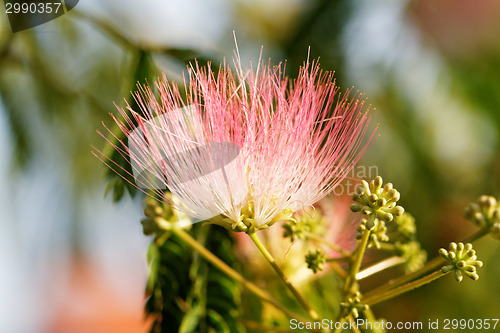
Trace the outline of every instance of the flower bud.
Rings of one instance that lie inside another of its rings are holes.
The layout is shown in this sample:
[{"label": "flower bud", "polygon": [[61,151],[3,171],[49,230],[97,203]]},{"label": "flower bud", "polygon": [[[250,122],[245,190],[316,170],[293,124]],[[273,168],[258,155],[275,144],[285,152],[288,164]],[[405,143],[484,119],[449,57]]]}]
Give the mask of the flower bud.
[{"label": "flower bud", "polygon": [[322,250],[318,249],[317,248],[315,252],[310,251],[305,257],[305,260],[309,269],[310,269],[315,273],[316,273],[323,270],[323,266],[326,261],[326,255]]},{"label": "flower bud", "polygon": [[386,184],[382,189],[383,182],[381,177],[379,175],[369,183],[363,180],[362,181],[362,186],[357,188],[357,194],[352,197],[355,202],[351,207],[352,211],[357,212],[359,211],[366,215],[376,214],[376,217],[386,222],[392,221],[393,217],[403,214],[404,210],[402,206],[396,206],[396,202],[400,200],[400,193],[395,189],[393,187],[391,183]]},{"label": "flower bud", "polygon": [[451,242],[448,251],[442,248],[438,251],[441,256],[451,264],[441,268],[442,273],[447,273],[453,270],[455,271],[455,278],[458,282],[462,281],[464,275],[474,280],[478,280],[477,268],[482,267],[483,263],[477,259],[475,251],[470,243],[464,244]]},{"label": "flower bud", "polygon": [[363,206],[361,206],[358,204],[354,204],[356,203],[352,204],[351,204],[350,208],[352,212],[360,212],[362,207]]}]

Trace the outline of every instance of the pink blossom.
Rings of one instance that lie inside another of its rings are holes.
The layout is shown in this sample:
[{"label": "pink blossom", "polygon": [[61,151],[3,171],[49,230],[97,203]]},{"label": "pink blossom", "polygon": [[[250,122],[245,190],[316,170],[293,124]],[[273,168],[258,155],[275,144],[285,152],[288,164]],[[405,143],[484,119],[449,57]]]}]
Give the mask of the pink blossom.
[{"label": "pink blossom", "polygon": [[[120,141],[114,147],[132,163],[137,187],[143,190],[152,189],[167,203],[195,218],[210,221],[236,230],[249,232],[268,227],[276,222],[291,219],[293,213],[313,204],[330,192],[349,172],[371,144],[375,130],[365,139],[370,117],[368,110],[364,111],[363,96],[356,92],[350,98],[351,89],[341,94],[333,78],[333,73],[320,70],[317,62],[307,62],[301,67],[297,78],[292,80],[285,76],[283,64],[273,66],[260,62],[256,69],[243,70],[239,61],[235,61],[235,74],[225,62],[216,73],[209,67],[191,66],[184,84],[185,93],[181,93],[177,85],[167,81],[165,76],[155,82],[155,92],[148,86],[143,86],[134,94],[139,110],[118,108],[125,122],[114,118],[122,131],[129,136],[128,145]],[[168,188],[178,199],[175,203],[167,196],[163,196],[164,188]],[[120,167],[110,160],[105,163],[115,169]]]}]

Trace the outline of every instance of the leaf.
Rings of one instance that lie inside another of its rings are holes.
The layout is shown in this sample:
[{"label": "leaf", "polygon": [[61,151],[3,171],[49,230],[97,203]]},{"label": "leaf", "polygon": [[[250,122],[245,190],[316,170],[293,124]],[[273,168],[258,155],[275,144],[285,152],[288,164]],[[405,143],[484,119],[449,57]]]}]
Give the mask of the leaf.
[{"label": "leaf", "polygon": [[[204,304],[206,316],[201,319],[200,327],[205,327],[207,332],[213,330],[216,332],[245,332],[244,328],[239,326],[237,320],[239,314],[241,293],[241,286],[236,282],[227,276],[211,264],[203,260],[200,263],[200,273],[206,272],[206,275],[198,275],[198,278],[204,287],[201,293],[194,295],[193,301],[199,303]],[[196,226],[195,232],[199,235],[202,232],[204,237],[199,237],[197,239],[204,238],[205,247],[216,255],[227,264],[238,270],[234,248],[233,250],[234,242],[230,232],[223,228],[218,226]]]},{"label": "leaf", "polygon": [[149,266],[149,274],[146,287],[146,292],[152,292],[154,289],[154,287],[157,283],[158,275],[160,264],[160,253],[157,244],[154,242],[152,242],[148,249],[147,256],[147,262]]},{"label": "leaf", "polygon": [[187,65],[193,65],[197,63],[201,66],[207,66],[210,64],[215,73],[218,69],[218,64],[213,63],[211,60],[204,56],[200,53],[194,50],[189,49],[173,48],[163,49],[162,52],[163,53],[180,61],[185,63]]},{"label": "leaf", "polygon": [[[241,292],[241,286],[184,244],[173,234],[167,241],[156,249],[155,245],[151,245],[148,251],[148,261],[150,265],[150,275],[148,282],[147,290],[150,295],[146,303],[146,313],[150,316],[156,315],[151,332],[199,332],[203,333],[214,332],[245,332],[244,328],[236,321],[239,315]],[[223,228],[216,226],[194,225],[190,234],[227,264],[236,269],[238,264],[233,247],[234,243],[230,233]],[[153,266],[158,264],[157,269]]]},{"label": "leaf", "polygon": [[197,329],[200,321],[201,315],[201,311],[200,307],[196,307],[189,310],[183,318],[181,325],[179,329],[179,333],[192,333],[197,332]]},{"label": "leaf", "polygon": [[207,316],[209,320],[211,325],[210,326],[214,328],[216,332],[227,333],[231,333],[231,331],[223,316],[220,315],[220,314],[213,310],[209,309],[207,312]]},{"label": "leaf", "polygon": [[152,333],[158,333],[178,331],[185,314],[189,309],[189,305],[187,305],[185,300],[190,289],[191,283],[188,274],[192,261],[192,254],[191,249],[184,244],[178,237],[173,234],[160,246],[153,242],[148,251],[148,261],[150,264],[150,273],[146,288],[146,293],[148,297],[145,306],[146,316],[154,318],[153,324],[151,330]]}]

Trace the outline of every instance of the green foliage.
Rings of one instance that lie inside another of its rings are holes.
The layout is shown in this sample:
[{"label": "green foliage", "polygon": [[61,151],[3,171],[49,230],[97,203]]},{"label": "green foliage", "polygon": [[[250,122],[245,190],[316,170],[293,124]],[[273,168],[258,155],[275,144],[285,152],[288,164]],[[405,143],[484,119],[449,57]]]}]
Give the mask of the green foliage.
[{"label": "green foliage", "polygon": [[343,288],[345,280],[344,280],[336,274],[325,274],[320,276],[316,275],[314,279],[308,281],[301,286],[304,295],[307,295],[307,298],[310,304],[314,304],[315,308],[322,318],[334,318],[340,313],[340,307],[339,305],[343,297]]},{"label": "green foliage", "polygon": [[24,118],[22,114],[23,105],[17,102],[21,98],[18,93],[14,93],[15,87],[11,85],[12,78],[8,77],[4,72],[0,77],[0,98],[3,104],[8,123],[9,121],[14,147],[15,164],[22,167],[26,166],[32,154],[32,148],[30,144],[30,137],[28,131],[25,130],[25,125]]},{"label": "green foliage", "polygon": [[[146,314],[155,318],[151,333],[159,333],[176,331],[185,333],[192,332],[244,332],[244,328],[238,323],[240,300],[240,285],[210,264],[180,241],[173,233],[160,247],[154,241],[148,252],[148,260],[150,267],[150,275],[148,280],[147,291],[150,296],[146,304]],[[227,264],[234,268],[237,263],[233,248],[234,242],[227,230],[216,226],[202,226],[198,224],[193,227],[191,233],[197,240]]]},{"label": "green foliage", "polygon": [[345,57],[343,52],[338,51],[344,47],[342,39],[342,35],[344,31],[344,27],[351,17],[354,7],[352,2],[347,0],[339,0],[335,1],[323,0],[312,2],[306,11],[304,11],[297,21],[295,26],[288,28],[291,33],[289,38],[282,43],[282,47],[287,55],[288,69],[291,76],[295,75],[294,71],[302,64],[309,48],[311,53],[311,60],[321,56],[322,67],[328,70],[335,70],[337,81],[342,82],[345,76],[344,67]]},{"label": "green foliage", "polygon": [[176,48],[169,48],[167,49],[162,49],[162,53],[179,61],[181,61],[188,65],[194,65],[196,62],[200,66],[206,66],[210,65],[210,66],[216,73],[219,65],[217,63],[213,63],[212,60],[204,56],[199,52],[190,49]]},{"label": "green foliage", "polygon": [[175,235],[171,235],[162,245],[152,242],[148,251],[148,262],[150,267],[150,271],[146,289],[148,297],[145,306],[146,315],[155,318],[150,333],[159,333],[177,331],[186,310],[185,300],[189,291],[190,286],[188,273],[192,258],[191,250],[180,240]]}]

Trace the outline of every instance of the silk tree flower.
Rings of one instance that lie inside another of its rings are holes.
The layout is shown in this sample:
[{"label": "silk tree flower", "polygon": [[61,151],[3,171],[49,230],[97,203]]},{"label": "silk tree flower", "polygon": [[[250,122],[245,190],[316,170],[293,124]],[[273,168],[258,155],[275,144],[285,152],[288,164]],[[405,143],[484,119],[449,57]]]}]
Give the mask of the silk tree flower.
[{"label": "silk tree flower", "polygon": [[[133,110],[128,103],[126,109],[118,108],[124,120],[114,119],[124,133],[128,135],[128,145],[118,139],[118,145],[108,140],[120,154],[130,160],[137,187],[147,193],[152,189],[166,203],[198,220],[207,220],[233,230],[251,233],[268,227],[279,221],[292,220],[294,213],[317,202],[342,181],[372,143],[375,131],[365,138],[370,118],[369,110],[364,110],[363,96],[357,92],[350,97],[351,90],[341,93],[335,84],[333,73],[320,70],[317,62],[304,62],[296,79],[292,80],[285,76],[283,63],[275,66],[259,62],[257,69],[244,70],[238,58],[234,63],[236,73],[224,62],[216,73],[209,67],[191,66],[184,82],[184,93],[164,76],[155,82],[154,90],[149,86],[142,86],[133,94],[140,110]],[[101,159],[115,170],[120,166],[102,155]],[[179,200],[175,202],[163,194],[167,188]]]}]

